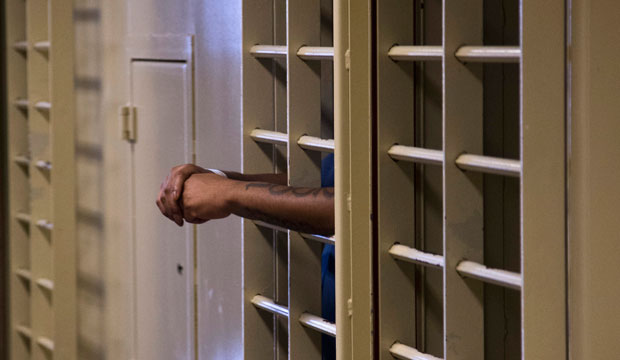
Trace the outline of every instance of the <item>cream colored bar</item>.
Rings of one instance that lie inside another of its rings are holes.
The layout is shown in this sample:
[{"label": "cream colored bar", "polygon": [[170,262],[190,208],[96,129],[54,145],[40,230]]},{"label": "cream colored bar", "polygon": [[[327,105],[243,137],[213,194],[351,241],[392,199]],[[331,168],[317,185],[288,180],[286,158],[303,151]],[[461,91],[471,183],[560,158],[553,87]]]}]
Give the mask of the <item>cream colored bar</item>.
[{"label": "cream colored bar", "polygon": [[49,230],[53,230],[53,223],[50,222],[50,221],[43,219],[36,221],[36,226],[43,229]]},{"label": "cream colored bar", "polygon": [[306,239],[321,242],[327,244],[333,245],[335,244],[335,240],[334,236],[330,237],[319,235],[312,234],[300,233],[301,236]]},{"label": "cream colored bar", "polygon": [[297,52],[297,56],[304,60],[333,60],[334,52],[334,47],[318,47],[302,46]]},{"label": "cream colored bar", "polygon": [[49,161],[39,160],[35,162],[35,165],[36,167],[43,170],[48,170],[48,171],[52,169],[52,165]]},{"label": "cream colored bar", "polygon": [[456,269],[462,276],[479,280],[484,282],[501,286],[518,290],[520,290],[522,286],[522,278],[521,274],[516,273],[504,270],[488,268],[484,265],[471,261],[463,261],[458,264]]},{"label": "cream colored bar", "polygon": [[517,46],[462,46],[457,51],[455,55],[460,61],[465,62],[502,63],[518,63],[521,58],[521,49]]},{"label": "cream colored bar", "polygon": [[394,46],[388,51],[388,55],[392,60],[403,61],[440,61],[443,56],[443,51],[442,46]]},{"label": "cream colored bar", "polygon": [[316,137],[304,135],[300,137],[297,143],[300,147],[307,150],[311,150],[325,152],[334,153],[334,139],[323,139]]},{"label": "cream colored bar", "polygon": [[18,41],[13,44],[13,49],[20,52],[27,52],[28,49],[28,45],[27,41]]},{"label": "cream colored bar", "polygon": [[29,105],[29,101],[27,99],[19,98],[14,101],[14,105],[18,108],[22,110],[27,110]]},{"label": "cream colored bar", "polygon": [[32,330],[28,327],[21,325],[17,325],[14,330],[22,336],[29,339],[29,341],[32,337]]},{"label": "cream colored bar", "polygon": [[273,314],[278,315],[285,317],[289,317],[289,309],[281,305],[276,304],[272,299],[259,295],[257,295],[252,298],[251,303],[258,308],[269,312]]},{"label": "cream colored bar", "polygon": [[271,45],[254,45],[250,50],[250,54],[256,58],[286,58],[287,52],[287,46]]},{"label": "cream colored bar", "polygon": [[50,46],[50,42],[48,41],[42,41],[34,43],[33,48],[38,51],[46,54],[49,52]]},{"label": "cream colored bar", "polygon": [[52,280],[45,278],[40,278],[36,280],[36,284],[40,287],[49,291],[53,291],[54,287],[54,283]]},{"label": "cream colored bar", "polygon": [[266,222],[258,220],[253,220],[253,223],[257,226],[274,230],[279,231],[286,232],[289,230],[288,229],[276,225],[270,224]]},{"label": "cream colored bar", "polygon": [[388,155],[393,159],[425,164],[442,165],[444,156],[442,151],[401,145],[393,145],[388,151]]},{"label": "cream colored bar", "polygon": [[396,342],[391,346],[389,351],[391,355],[398,359],[413,360],[443,360],[441,359],[421,352],[416,349],[400,343]]},{"label": "cream colored bar", "polygon": [[274,131],[258,129],[254,129],[250,134],[250,136],[254,141],[264,143],[268,143],[276,145],[288,145],[288,134]]},{"label": "cream colored bar", "polygon": [[49,111],[51,108],[51,103],[46,101],[40,101],[36,103],[35,104],[34,106],[37,110],[42,111]]},{"label": "cream colored bar", "polygon": [[456,160],[456,165],[462,170],[467,170],[499,175],[518,177],[521,175],[521,162],[518,160],[506,159],[486,156],[467,154],[461,154]]},{"label": "cream colored bar", "polygon": [[306,327],[317,331],[324,334],[334,337],[336,337],[336,324],[330,322],[320,317],[308,313],[304,313],[300,316],[299,321],[302,325]]},{"label": "cream colored bar", "polygon": [[16,270],[15,271],[15,275],[22,279],[26,281],[31,281],[32,276],[30,271],[26,269],[18,269]]},{"label": "cream colored bar", "polygon": [[14,162],[22,166],[29,166],[30,162],[30,159],[26,156],[22,155],[18,155],[14,157]]},{"label": "cream colored bar", "polygon": [[40,337],[38,338],[37,339],[37,344],[41,347],[49,351],[49,352],[53,352],[54,350],[54,342],[50,339],[46,337]]},{"label": "cream colored bar", "polygon": [[397,259],[421,265],[440,269],[444,267],[444,260],[443,256],[433,254],[424,252],[408,246],[399,244],[394,244],[389,250],[389,254],[393,257]]},{"label": "cream colored bar", "polygon": [[30,214],[22,213],[17,213],[15,216],[17,220],[18,220],[24,223],[29,223],[31,222],[31,218]]}]

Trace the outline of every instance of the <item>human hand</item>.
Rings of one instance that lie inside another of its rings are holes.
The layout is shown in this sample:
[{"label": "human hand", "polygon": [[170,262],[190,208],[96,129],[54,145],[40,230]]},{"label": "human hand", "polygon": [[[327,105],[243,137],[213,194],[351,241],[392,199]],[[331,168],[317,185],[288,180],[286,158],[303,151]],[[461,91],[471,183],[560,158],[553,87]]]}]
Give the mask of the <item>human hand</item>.
[{"label": "human hand", "polygon": [[188,223],[200,224],[212,219],[217,219],[224,218],[230,215],[232,211],[231,199],[231,195],[238,181],[228,179],[212,173],[205,173],[201,174],[192,174],[185,182],[182,197],[182,205],[184,218]]},{"label": "human hand", "polygon": [[183,212],[179,205],[179,198],[183,190],[185,181],[193,174],[202,173],[206,173],[209,171],[193,164],[184,164],[172,168],[170,172],[161,185],[159,193],[156,202],[158,207],[163,214],[178,225],[183,226]]}]

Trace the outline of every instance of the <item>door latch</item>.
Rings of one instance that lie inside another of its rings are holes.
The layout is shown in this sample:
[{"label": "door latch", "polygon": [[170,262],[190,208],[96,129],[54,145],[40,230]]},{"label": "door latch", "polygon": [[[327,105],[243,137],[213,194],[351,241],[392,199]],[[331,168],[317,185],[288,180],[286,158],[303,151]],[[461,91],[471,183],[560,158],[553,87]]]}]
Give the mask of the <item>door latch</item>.
[{"label": "door latch", "polygon": [[129,142],[135,142],[137,138],[136,108],[128,103],[120,108],[121,132],[121,138]]}]

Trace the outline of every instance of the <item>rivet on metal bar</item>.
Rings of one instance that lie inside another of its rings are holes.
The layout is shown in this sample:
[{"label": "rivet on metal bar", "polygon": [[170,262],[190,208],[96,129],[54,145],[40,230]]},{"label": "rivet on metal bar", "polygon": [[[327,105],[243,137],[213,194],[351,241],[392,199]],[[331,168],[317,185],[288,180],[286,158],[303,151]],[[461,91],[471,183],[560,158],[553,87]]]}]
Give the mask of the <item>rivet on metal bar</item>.
[{"label": "rivet on metal bar", "polygon": [[14,101],[14,104],[18,109],[23,110],[28,110],[29,102],[27,99],[19,98]]},{"label": "rivet on metal bar", "polygon": [[521,58],[521,49],[517,46],[462,46],[457,51],[455,55],[461,62],[473,62],[496,63],[518,63]]},{"label": "rivet on metal bar", "polygon": [[32,332],[30,328],[22,325],[18,325],[16,326],[15,327],[15,331],[26,339],[31,340],[32,336]]},{"label": "rivet on metal bar", "polygon": [[297,143],[302,149],[334,153],[334,139],[323,139],[316,137],[304,135],[300,137]]},{"label": "rivet on metal bar", "polygon": [[29,282],[30,280],[31,282],[31,273],[29,270],[25,269],[19,269],[15,270],[15,275],[21,279]]},{"label": "rivet on metal bar", "polygon": [[391,346],[389,351],[391,355],[398,359],[411,360],[443,360],[441,359],[421,352],[416,349],[400,343],[396,342]]},{"label": "rivet on metal bar", "polygon": [[40,337],[38,338],[37,339],[37,344],[41,347],[45,349],[50,352],[53,352],[54,350],[54,342],[50,339],[46,337]]},{"label": "rivet on metal bar", "polygon": [[304,326],[330,336],[335,337],[336,335],[336,324],[330,322],[320,317],[308,313],[304,313],[299,317],[299,322]]},{"label": "rivet on metal bar", "polygon": [[321,242],[327,244],[333,245],[335,244],[335,240],[334,236],[330,237],[320,235],[308,234],[304,233],[300,233],[301,236],[306,239]]},{"label": "rivet on metal bar", "polygon": [[46,54],[49,52],[50,46],[50,42],[48,41],[42,41],[34,43],[33,48],[38,51],[42,53]]},{"label": "rivet on metal bar", "polygon": [[427,164],[438,165],[442,165],[444,156],[442,151],[422,148],[408,146],[398,145],[394,145],[388,150],[388,154],[392,159]]},{"label": "rivet on metal bar", "polygon": [[16,219],[21,222],[26,223],[30,223],[31,221],[31,217],[29,214],[23,213],[17,213],[15,216]]},{"label": "rivet on metal bar", "polygon": [[251,303],[256,307],[269,312],[273,314],[278,315],[285,317],[289,317],[289,312],[288,308],[277,304],[271,299],[260,295],[257,295],[252,298]]},{"label": "rivet on metal bar", "polygon": [[54,287],[54,283],[52,280],[45,278],[41,278],[37,280],[36,279],[36,284],[40,287],[49,291],[53,291]]},{"label": "rivet on metal bar", "polygon": [[43,219],[36,221],[36,226],[43,229],[48,230],[53,230],[53,223],[52,223],[47,220]]},{"label": "rivet on metal bar", "polygon": [[25,166],[25,167],[29,166],[30,163],[30,159],[26,156],[22,155],[18,155],[14,157],[14,162],[19,165],[21,166]]},{"label": "rivet on metal bar", "polygon": [[485,265],[470,261],[462,261],[457,265],[456,269],[462,276],[479,280],[484,282],[501,286],[518,290],[520,290],[522,286],[522,279],[521,274],[504,270],[487,268]]},{"label": "rivet on metal bar", "polygon": [[28,49],[28,45],[27,41],[18,41],[13,44],[13,49],[15,49],[17,51],[24,53],[26,53]]},{"label": "rivet on metal bar", "polygon": [[38,101],[40,102],[36,102],[34,106],[37,110],[44,112],[49,112],[51,109],[51,103],[46,101]]},{"label": "rivet on metal bar", "polygon": [[297,54],[301,59],[306,60],[333,60],[334,52],[334,47],[317,47],[303,46],[298,50]]},{"label": "rivet on metal bar", "polygon": [[456,165],[462,170],[467,170],[499,175],[518,177],[521,175],[521,164],[519,160],[506,159],[486,156],[467,154],[461,154],[456,160]]},{"label": "rivet on metal bar", "polygon": [[288,145],[288,134],[279,132],[259,129],[254,129],[250,134],[250,136],[254,141],[262,143],[268,143],[276,145]]},{"label": "rivet on metal bar", "polygon": [[250,54],[256,58],[285,58],[287,54],[287,46],[269,45],[254,45],[250,50]]},{"label": "rivet on metal bar", "polygon": [[52,170],[52,165],[49,161],[39,160],[35,162],[35,166],[40,169],[49,171]]},{"label": "rivet on metal bar", "polygon": [[444,261],[444,257],[439,255],[423,252],[405,245],[398,244],[394,244],[389,250],[389,254],[393,257],[397,259],[421,265],[430,267],[439,268],[443,268],[445,263]]},{"label": "rivet on metal bar", "polygon": [[389,50],[388,55],[392,60],[403,61],[438,61],[442,60],[443,56],[443,50],[442,46],[394,46]]}]

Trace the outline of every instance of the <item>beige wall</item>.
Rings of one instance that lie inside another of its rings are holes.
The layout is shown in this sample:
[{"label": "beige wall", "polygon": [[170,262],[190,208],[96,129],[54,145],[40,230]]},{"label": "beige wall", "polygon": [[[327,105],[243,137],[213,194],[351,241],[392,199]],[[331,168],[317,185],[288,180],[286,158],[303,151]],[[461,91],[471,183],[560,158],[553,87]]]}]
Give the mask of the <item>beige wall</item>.
[{"label": "beige wall", "polygon": [[572,71],[572,83],[569,88],[572,101],[570,112],[569,175],[568,179],[569,193],[569,319],[570,328],[569,337],[571,359],[616,359],[620,351],[620,279],[620,213],[618,209],[620,202],[620,143],[618,139],[620,133],[620,62],[620,29],[618,22],[620,3],[616,1],[602,0],[573,0],[571,32],[572,39],[569,54]]}]

